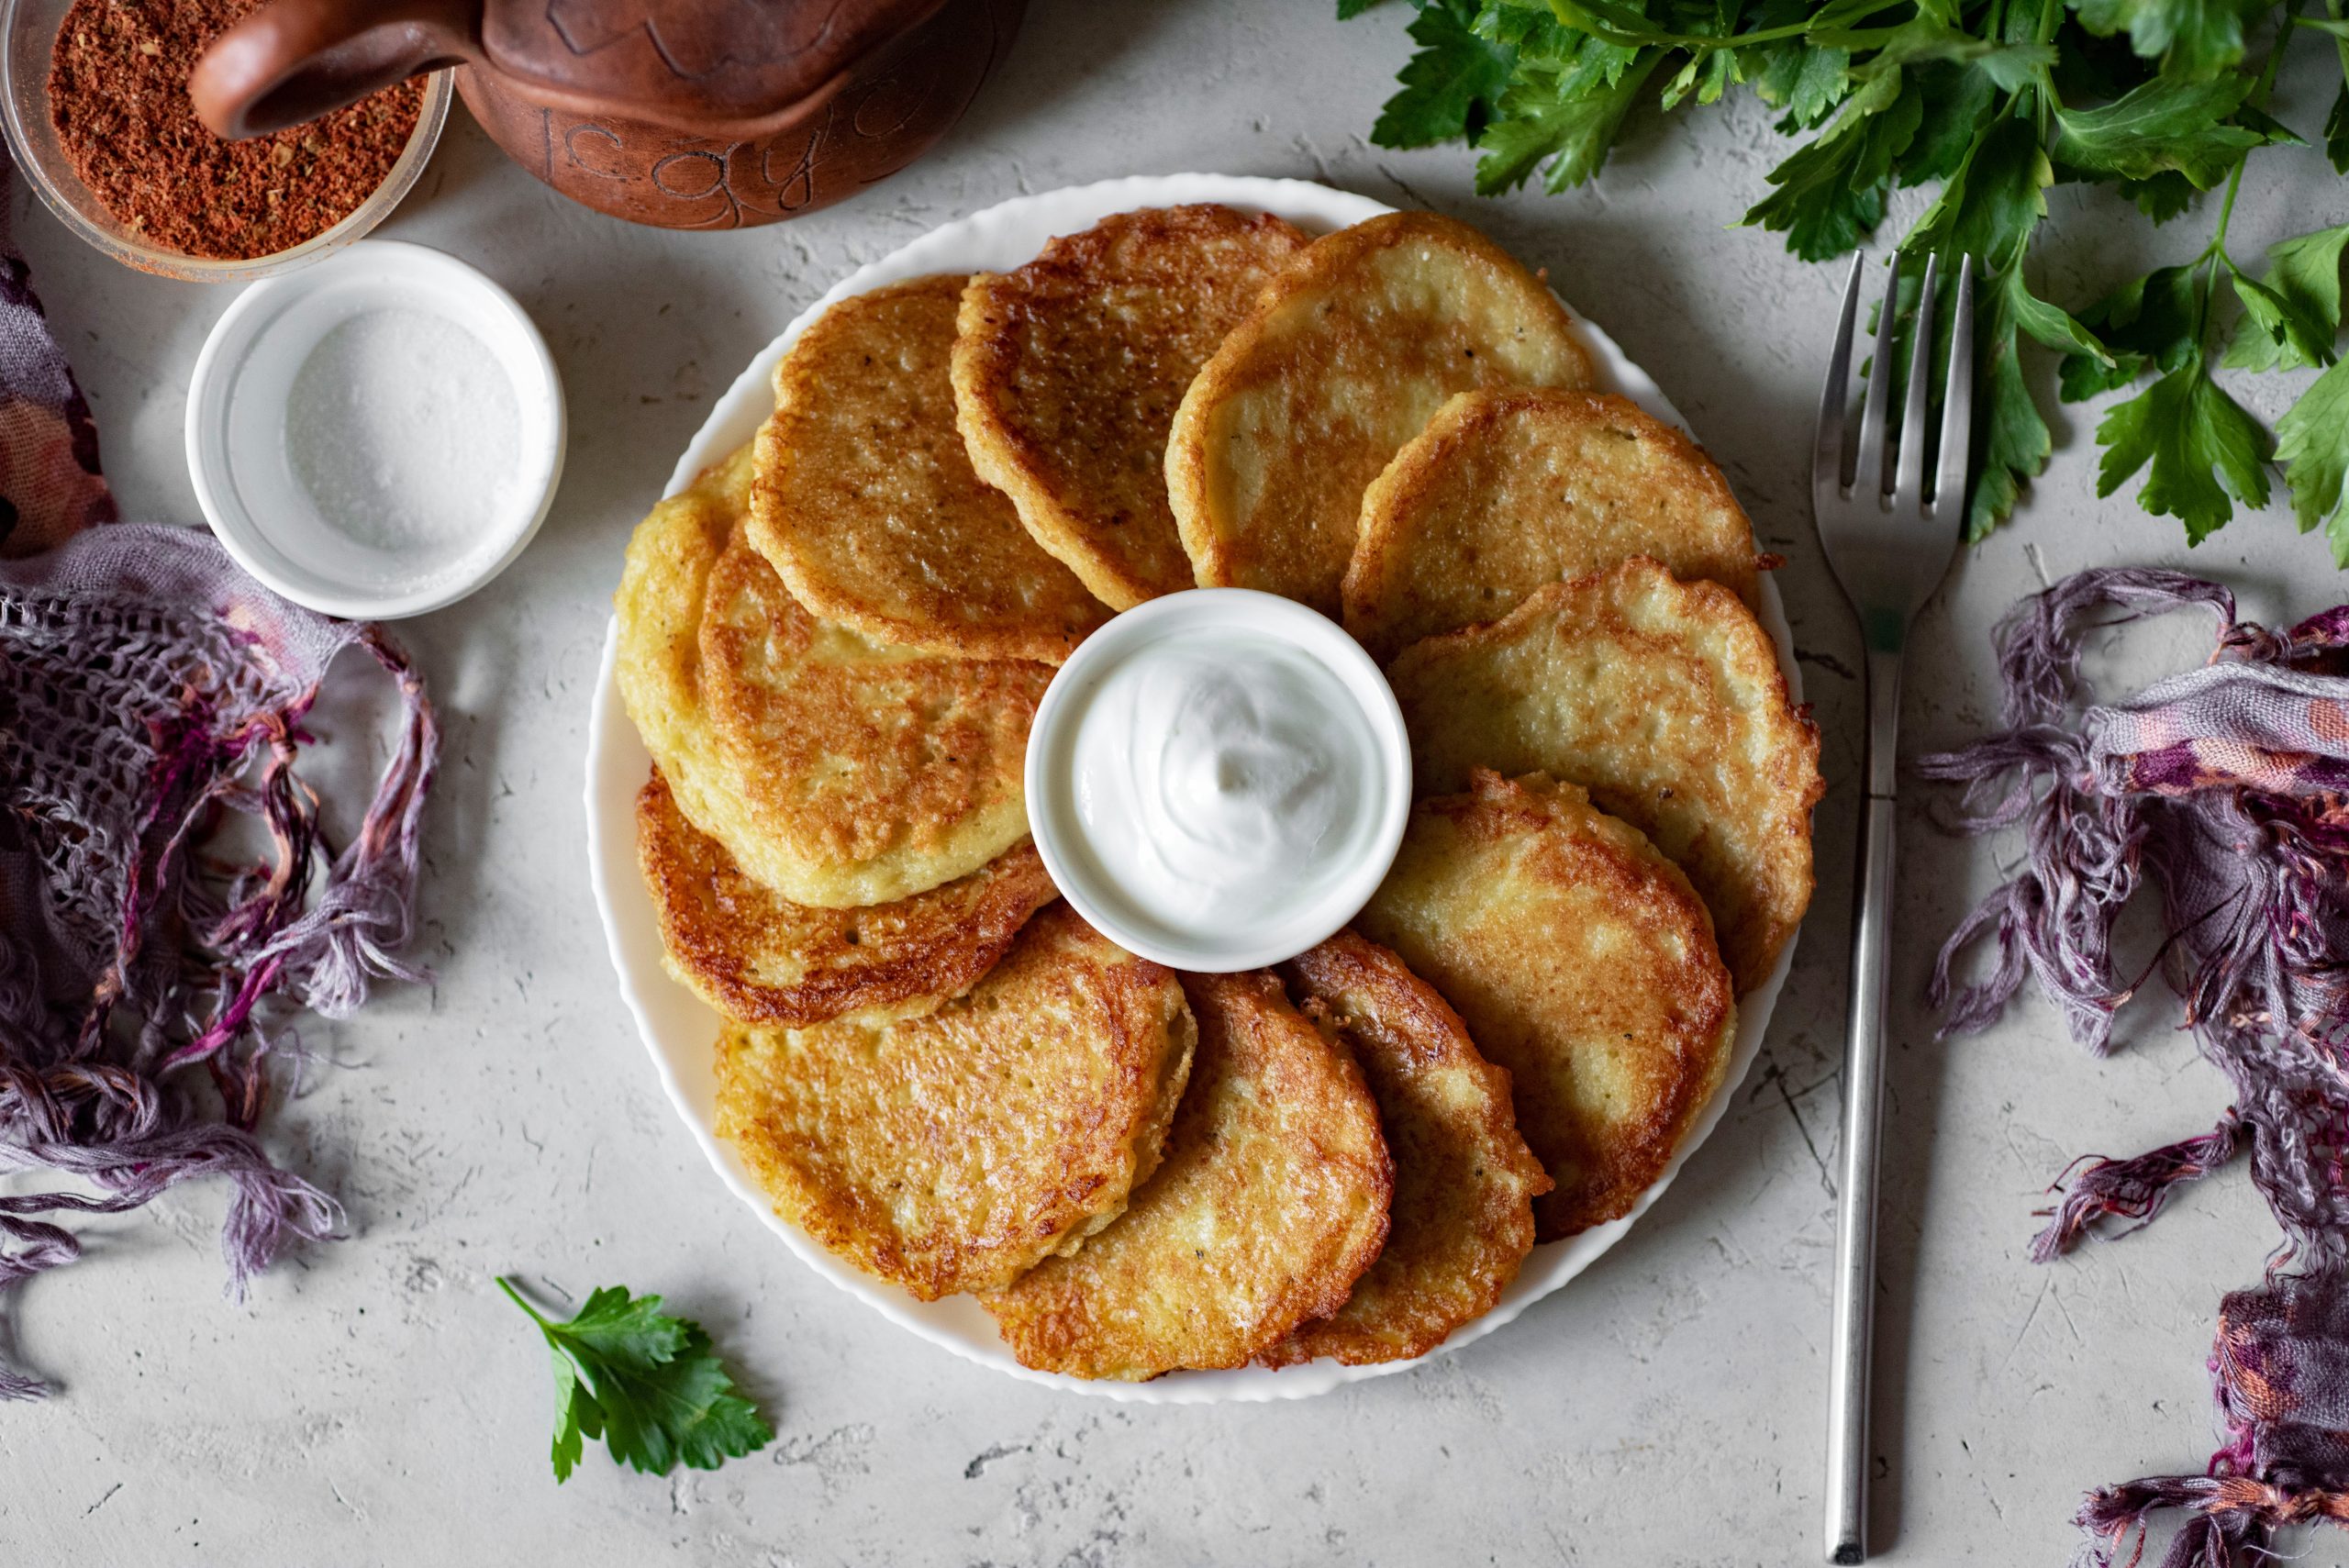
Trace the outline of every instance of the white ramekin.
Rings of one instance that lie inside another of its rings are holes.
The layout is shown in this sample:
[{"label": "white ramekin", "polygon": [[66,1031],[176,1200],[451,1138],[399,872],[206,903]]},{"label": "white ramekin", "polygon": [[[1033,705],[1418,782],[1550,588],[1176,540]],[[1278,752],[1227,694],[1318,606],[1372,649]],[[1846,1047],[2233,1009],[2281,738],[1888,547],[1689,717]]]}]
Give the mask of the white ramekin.
[{"label": "white ramekin", "polygon": [[[471,266],[438,250],[405,242],[365,240],[314,265],[252,284],[223,312],[198,356],[186,404],[186,453],[198,502],[216,536],[244,570],[288,599],[325,613],[355,618],[388,619],[421,614],[461,600],[497,576],[529,544],[551,506],[565,456],[565,407],[556,367],[537,328],[509,294]],[[516,398],[519,468],[504,513],[461,558],[428,573],[386,576],[343,550],[292,476],[284,450],[284,410],[294,377],[325,334],[357,315],[391,306],[440,317],[479,339],[506,373]]]},{"label": "white ramekin", "polygon": [[[1064,897],[1097,930],[1130,951],[1183,971],[1226,973],[1260,967],[1295,956],[1333,934],[1360,910],[1385,877],[1399,848],[1411,802],[1412,772],[1408,741],[1397,699],[1374,661],[1338,625],[1301,604],[1273,595],[1244,589],[1198,589],[1161,596],[1120,614],[1081,643],[1051,681],[1035,714],[1025,758],[1025,788],[1031,832],[1046,868]],[[1274,638],[1313,659],[1338,679],[1360,707],[1377,745],[1377,817],[1367,852],[1318,899],[1253,934],[1204,932],[1169,937],[1158,928],[1139,928],[1126,916],[1094,856],[1081,852],[1074,806],[1074,742],[1085,695],[1122,661],[1174,631],[1224,628]]]}]

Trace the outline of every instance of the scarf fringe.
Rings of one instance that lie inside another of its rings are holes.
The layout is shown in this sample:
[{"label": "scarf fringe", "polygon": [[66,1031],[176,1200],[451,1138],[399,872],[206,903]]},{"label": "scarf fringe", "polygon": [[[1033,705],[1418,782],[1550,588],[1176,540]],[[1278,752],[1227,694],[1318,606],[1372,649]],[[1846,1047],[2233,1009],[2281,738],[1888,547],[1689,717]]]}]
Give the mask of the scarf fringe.
[{"label": "scarf fringe", "polygon": [[[2349,1524],[2349,605],[2278,635],[2237,620],[2228,590],[2176,573],[2120,570],[2080,573],[2016,607],[1998,628],[2006,732],[1920,762],[1920,773],[1964,786],[1948,825],[1969,835],[2020,827],[2028,846],[2023,867],[1969,912],[1938,954],[1929,991],[1947,1037],[1985,1028],[2031,976],[2061,1006],[2074,1039],[2099,1054],[2110,1048],[2115,1014],[2157,970],[2178,994],[2201,1053],[2232,1082],[2234,1103],[2210,1131],[2128,1159],[2076,1162],[2029,1252],[2048,1262],[2091,1233],[2121,1234],[2155,1218],[2180,1184],[2202,1178],[2247,1147],[2252,1178],[2285,1233],[2263,1288],[2227,1296],[2210,1366],[2228,1439],[2203,1476],[2146,1477],[2088,1494],[2076,1517],[2087,1536],[2077,1561],[2090,1568],[2136,1568],[2157,1517],[2179,1518],[2162,1568],[2251,1568],[2280,1527],[2324,1519]],[[2182,607],[2205,609],[2220,626],[2210,663],[2157,683],[2123,705],[2096,706],[2080,676],[2087,630]],[[2161,901],[2165,941],[2135,976],[2116,971],[2111,942],[2122,910],[2150,879]],[[1986,972],[1967,984],[1954,979],[1960,961],[1977,945],[1993,950]]]},{"label": "scarf fringe", "polygon": [[2184,1511],[2176,1533],[2162,1559],[2162,1568],[2246,1568],[2268,1557],[2275,1532],[2286,1527],[2325,1521],[2349,1525],[2349,1493],[2316,1486],[2281,1486],[2220,1469],[2212,1474],[2145,1477],[2087,1493],[2074,1520],[2089,1535],[2075,1562],[2098,1568],[2132,1568],[2141,1562],[2155,1515],[2171,1510]]},{"label": "scarf fringe", "polygon": [[2040,1211],[2051,1220],[2031,1243],[2029,1254],[2033,1262],[2049,1262],[2075,1246],[2095,1222],[2114,1215],[2133,1222],[2112,1235],[2115,1239],[2149,1222],[2163,1209],[2175,1185],[2206,1176],[2234,1156],[2243,1125],[2232,1108],[2209,1133],[2176,1142],[2123,1161],[2084,1155],[2051,1190],[2063,1190],[2062,1201],[2054,1209]]},{"label": "scarf fringe", "polygon": [[[210,730],[208,706],[195,701],[159,742],[137,861],[127,878],[117,957],[95,988],[72,1048],[41,1070],[39,1049],[0,1037],[0,1170],[43,1168],[89,1182],[105,1196],[55,1191],[0,1197],[0,1288],[76,1260],[81,1245],[68,1229],[33,1215],[120,1212],[139,1207],[184,1181],[217,1175],[233,1184],[221,1239],[229,1298],[242,1301],[250,1279],[295,1242],[337,1239],[346,1218],[336,1199],[274,1163],[252,1135],[268,1096],[267,1062],[278,1054],[302,1055],[297,1041],[272,1040],[258,1015],[273,997],[338,1019],[355,1011],[377,980],[423,981],[429,972],[396,956],[412,934],[422,808],[438,763],[439,725],[412,662],[379,628],[362,628],[353,637],[398,684],[402,706],[397,742],[356,835],[317,878],[319,800],[294,771],[317,688],[225,735]],[[192,846],[209,835],[223,809],[261,817],[273,842],[268,863],[231,875],[224,895],[184,872]],[[140,951],[170,908],[191,933],[202,965],[142,963]],[[228,1108],[228,1122],[215,1122],[162,1080],[172,1069],[202,1062]],[[39,976],[24,951],[0,940],[0,989],[36,999]],[[126,1062],[110,1044],[112,1016],[127,1001],[139,1012],[139,1044]],[[45,1385],[0,1362],[0,1400],[41,1396]],[[209,970],[214,999],[201,1013],[187,994]],[[268,748],[259,784],[239,783],[248,757]]]}]

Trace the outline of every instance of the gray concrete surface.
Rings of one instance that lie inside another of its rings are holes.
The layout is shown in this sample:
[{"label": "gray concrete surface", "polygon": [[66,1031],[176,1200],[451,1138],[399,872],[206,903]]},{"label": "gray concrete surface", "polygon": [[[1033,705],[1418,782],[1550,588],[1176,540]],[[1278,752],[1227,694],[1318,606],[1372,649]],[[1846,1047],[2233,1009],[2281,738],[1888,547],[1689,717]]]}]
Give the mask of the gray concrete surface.
[{"label": "gray concrete surface", "polygon": [[[50,1403],[0,1409],[0,1560],[12,1563],[642,1563],[657,1556],[718,1564],[1794,1563],[1815,1560],[1856,727],[1853,631],[1811,541],[1801,464],[1834,278],[1732,224],[1784,147],[1750,97],[1689,120],[1640,120],[1596,189],[1480,203],[1460,150],[1392,154],[1363,140],[1404,51],[1399,6],[1341,28],[1321,0],[1037,0],[1018,52],[949,144],[905,175],[821,216],[748,234],[675,236],[626,228],[561,202],[507,162],[460,116],[419,191],[382,232],[456,250],[514,290],[546,330],[571,398],[571,466],[555,514],[523,561],[476,599],[404,627],[449,721],[421,941],[438,984],[387,993],[358,1020],[309,1037],[336,1060],[273,1125],[276,1148],[350,1205],[351,1238],[289,1259],[239,1308],[220,1299],[219,1194],[195,1188],[139,1214],[83,1226],[89,1255],[4,1304],[13,1351],[59,1384]],[[1022,1386],[914,1340],[804,1271],[718,1184],[662,1099],[611,984],[582,857],[581,761],[589,689],[623,540],[718,391],[792,314],[850,267],[1005,195],[1130,172],[1195,169],[1307,176],[1473,218],[1537,264],[1657,377],[1730,472],[1773,550],[1825,736],[1819,897],[1765,1052],[1719,1131],[1637,1231],[1572,1287],[1463,1354],[1304,1404],[1196,1408],[1117,1407]],[[2219,1292],[2255,1279],[2274,1232],[2239,1169],[2183,1194],[2154,1231],[2044,1269],[2023,1259],[2043,1184],[2078,1151],[2127,1152],[2207,1127],[2224,1095],[2161,999],[2140,1004],[2118,1054],[2091,1062],[2036,1003],[1987,1036],[1939,1047],[1916,1001],[1932,948],[2011,852],[1938,838],[1915,790],[1905,810],[1884,1238],[1878,1538],[1888,1562],[2061,1562],[2078,1493],[2095,1483],[2200,1464],[2210,1446],[2204,1358]],[[2175,524],[2094,496],[2087,415],[2066,410],[2057,462],[2011,526],[1966,556],[1922,628],[1906,715],[1912,749],[1973,733],[1995,707],[1986,628],[2022,592],[2097,562],[2177,562],[2228,578],[2262,617],[2330,604],[2343,581],[2279,506],[2188,553]],[[535,1338],[489,1282],[507,1270],[576,1296],[607,1282],[659,1291],[708,1325],[779,1429],[772,1450],[714,1473],[640,1478],[596,1452],[564,1488],[548,1476],[549,1373]],[[18,189],[19,234],[97,415],[108,470],[132,516],[195,520],[180,429],[191,360],[228,294],[138,277],[81,249]],[[2199,244],[2059,188],[2045,287],[2072,301]],[[2267,157],[2237,214],[2242,255],[2349,207],[2314,152]],[[2111,668],[2196,654],[2199,628],[2139,634]],[[2287,80],[2287,110],[2321,115],[2315,73]]]}]

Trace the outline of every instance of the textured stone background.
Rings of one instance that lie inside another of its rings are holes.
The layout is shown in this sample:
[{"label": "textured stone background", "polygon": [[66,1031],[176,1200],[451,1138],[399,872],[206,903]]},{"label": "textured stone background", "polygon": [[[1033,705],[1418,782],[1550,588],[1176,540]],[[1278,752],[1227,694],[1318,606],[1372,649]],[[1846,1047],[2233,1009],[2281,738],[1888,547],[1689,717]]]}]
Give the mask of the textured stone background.
[{"label": "textured stone background", "polygon": [[[424,184],[383,232],[464,254],[518,295],[548,335],[570,396],[571,463],[556,510],[528,556],[480,596],[401,629],[433,677],[449,740],[430,827],[422,944],[440,978],[307,1037],[335,1060],[273,1124],[277,1148],[350,1206],[351,1239],[289,1259],[239,1308],[221,1300],[217,1193],[200,1190],[83,1230],[89,1255],[6,1303],[6,1342],[61,1389],[48,1404],[0,1409],[0,1541],[10,1562],[640,1562],[663,1546],[712,1564],[1790,1562],[1816,1547],[1856,726],[1853,631],[1810,538],[1802,462],[1835,278],[1731,226],[1784,147],[1750,97],[1686,122],[1638,119],[1597,189],[1481,203],[1458,149],[1396,155],[1362,139],[1404,53],[1400,6],[1339,27],[1326,0],[1037,0],[1016,53],[947,146],[886,185],[809,219],[737,235],[674,236],[620,226],[554,198],[457,117]],[[587,698],[624,539],[710,404],[755,349],[835,278],[931,227],[1015,194],[1133,172],[1201,170],[1304,176],[1473,218],[1554,280],[1660,381],[1731,474],[1772,549],[1825,737],[1819,897],[1765,1051],[1718,1132],[1641,1227],[1576,1284],[1464,1353],[1306,1403],[1192,1409],[1119,1406],[1031,1389],[916,1341],[806,1273],[718,1186],[664,1103],[617,999],[587,887],[579,800]],[[1914,792],[1904,817],[1881,1300],[1878,1540],[1902,1562],[2062,1562],[2082,1487],[2200,1463],[2210,1449],[2204,1356],[2219,1292],[2255,1278],[2275,1233],[2238,1169],[2183,1194],[2154,1232],[2043,1269],[2022,1258],[2043,1186],[2076,1152],[2127,1152],[2207,1127],[2225,1096],[2160,998],[2140,1005],[2119,1054],[2091,1062],[2036,1004],[1988,1036],[1938,1047],[1915,1002],[1932,944],[1996,874],[2001,851],[1939,839]],[[2066,410],[2057,462],[2012,525],[1965,557],[1920,630],[1906,717],[1911,750],[1973,733],[1995,708],[1985,629],[2022,592],[2096,562],[2179,562],[2227,578],[2263,619],[2331,604],[2342,580],[2277,506],[2188,555],[2176,525],[2093,496],[2087,416]],[[777,1425],[773,1449],[717,1473],[640,1478],[596,1455],[561,1490],[548,1477],[549,1374],[534,1336],[489,1283],[506,1270],[575,1296],[605,1282],[659,1291],[708,1325]],[[98,417],[108,469],[131,516],[195,521],[180,434],[192,359],[228,294],[142,278],[83,250],[18,189],[19,234]],[[2198,244],[2059,189],[2044,289],[2073,304]],[[2241,256],[2349,207],[2313,152],[2266,156],[2236,217]],[[2203,634],[2139,632],[2103,666],[2154,668]],[[2315,70],[2287,79],[2286,118],[2313,126],[2324,91]]]}]

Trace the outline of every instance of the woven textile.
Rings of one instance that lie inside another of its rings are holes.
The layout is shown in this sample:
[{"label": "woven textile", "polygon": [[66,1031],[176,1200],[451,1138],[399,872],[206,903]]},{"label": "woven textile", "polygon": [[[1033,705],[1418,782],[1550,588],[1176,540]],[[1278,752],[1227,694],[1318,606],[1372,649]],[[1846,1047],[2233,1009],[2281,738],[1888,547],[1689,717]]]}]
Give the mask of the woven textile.
[{"label": "woven textile", "polygon": [[[292,1239],[332,1236],[341,1215],[331,1197],[274,1164],[254,1134],[271,1094],[272,1057],[289,1055],[285,1022],[298,1006],[341,1018],[362,1003],[373,979],[417,977],[398,954],[410,935],[420,812],[437,753],[435,721],[416,672],[380,629],[335,621],[284,602],[245,575],[204,531],[115,523],[86,408],[0,229],[0,1173],[40,1171],[39,1191],[0,1194],[0,1288],[75,1258],[80,1247],[58,1216],[130,1209],[189,1177],[226,1176],[233,1187],[223,1239],[232,1292]],[[351,842],[327,843],[317,798],[294,768],[327,666],[356,646],[395,680],[403,706],[395,750]],[[37,1381],[0,1364],[0,1398],[39,1393]]]},{"label": "woven textile", "polygon": [[[2202,1053],[2228,1077],[2234,1098],[2210,1132],[2130,1159],[2081,1162],[2032,1253],[2047,1262],[2107,1218],[2148,1222],[2178,1182],[2207,1174],[2248,1143],[2252,1176],[2285,1234],[2265,1287],[2226,1296],[2211,1362],[2224,1437],[2204,1476],[2151,1477],[2091,1493],[2079,1514],[2096,1562],[2135,1562],[2152,1517],[2183,1509],[2167,1568],[2252,1562],[2280,1524],[2349,1515],[2349,1097],[2342,1051],[2349,1040],[2349,605],[2277,634],[2235,618],[2232,595],[2221,586],[2171,572],[2107,570],[2077,574],[2025,602],[1999,628],[2006,729],[1959,751],[1922,759],[1920,772],[1968,785],[1961,830],[2025,829],[2028,864],[1971,913],[1941,952],[1932,986],[1949,1035],[1987,1025],[2029,976],[2063,1007],[2074,1037],[2100,1053],[2109,1047],[2114,1014],[2147,977],[2117,969],[2110,939],[2121,911],[2150,880],[2167,937],[2154,965],[2182,997]],[[2084,632],[2099,625],[2186,606],[2206,610],[2219,629],[2211,661],[2112,706],[2089,703],[2078,673]],[[1986,934],[1997,954],[1988,978],[1961,989],[1951,981],[1954,960]]]}]

